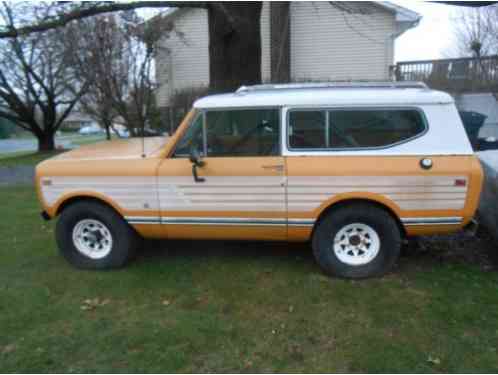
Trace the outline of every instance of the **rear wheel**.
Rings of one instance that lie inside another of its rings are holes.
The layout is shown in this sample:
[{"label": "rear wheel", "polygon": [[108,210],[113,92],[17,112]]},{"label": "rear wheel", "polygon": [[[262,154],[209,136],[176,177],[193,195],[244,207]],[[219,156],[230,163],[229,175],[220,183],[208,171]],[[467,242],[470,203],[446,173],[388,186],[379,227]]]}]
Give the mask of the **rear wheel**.
[{"label": "rear wheel", "polygon": [[318,263],[327,274],[347,278],[364,278],[382,275],[391,268],[399,256],[401,244],[401,236],[399,228],[393,217],[387,212],[382,209],[367,203],[355,203],[331,210],[317,225],[313,235],[312,244],[315,257]]},{"label": "rear wheel", "polygon": [[80,201],[66,208],[60,215],[56,228],[56,240],[61,253],[74,267],[88,269],[105,269],[122,267],[134,255],[138,242],[137,233],[112,209],[96,202]]}]

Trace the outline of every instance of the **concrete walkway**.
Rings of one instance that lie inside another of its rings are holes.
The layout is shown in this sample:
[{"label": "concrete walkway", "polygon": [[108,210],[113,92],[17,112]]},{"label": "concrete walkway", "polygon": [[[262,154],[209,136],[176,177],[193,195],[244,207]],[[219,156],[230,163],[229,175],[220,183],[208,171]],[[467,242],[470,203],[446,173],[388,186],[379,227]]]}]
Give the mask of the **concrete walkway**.
[{"label": "concrete walkway", "polygon": [[22,184],[33,184],[34,178],[34,166],[13,166],[11,167],[0,167],[0,187],[7,186],[12,186]]}]

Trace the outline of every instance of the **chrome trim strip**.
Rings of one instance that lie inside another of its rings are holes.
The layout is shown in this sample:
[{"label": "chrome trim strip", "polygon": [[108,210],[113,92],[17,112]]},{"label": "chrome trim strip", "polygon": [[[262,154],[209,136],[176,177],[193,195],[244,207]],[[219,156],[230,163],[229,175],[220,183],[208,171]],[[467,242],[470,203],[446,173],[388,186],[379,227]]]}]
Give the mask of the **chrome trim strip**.
[{"label": "chrome trim strip", "polygon": [[[161,217],[128,216],[124,218],[131,224],[160,224],[183,225],[225,225],[234,226],[238,225],[251,226],[280,226],[285,225],[297,227],[306,227],[313,226],[316,220],[312,219],[291,218],[287,219],[273,218],[248,218],[226,217]],[[462,223],[463,217],[417,217],[415,218],[401,218],[401,222],[406,226],[441,225],[457,225]]]},{"label": "chrome trim strip", "polygon": [[157,217],[136,217],[128,216],[124,218],[131,224],[160,224],[183,225],[234,225],[257,226],[280,226],[284,225],[297,226],[313,226],[315,219],[299,219],[293,218],[289,219],[281,218],[248,218],[226,217],[165,217],[161,218]]},{"label": "chrome trim strip", "polygon": [[289,218],[287,221],[288,226],[301,226],[306,227],[313,226],[316,220],[317,219],[305,219]]},{"label": "chrome trim strip", "polygon": [[285,226],[285,223],[242,223],[220,222],[194,222],[188,221],[182,222],[176,221],[174,222],[163,222],[160,224],[175,225],[198,225],[203,226],[201,225],[210,226],[208,225],[214,226],[218,225],[219,226]]},{"label": "chrome trim strip", "polygon": [[160,220],[164,223],[192,223],[215,224],[224,223],[243,224],[250,223],[259,224],[257,223],[266,224],[285,224],[286,219],[265,218],[247,218],[225,217],[164,217]]},{"label": "chrome trim strip", "polygon": [[401,218],[402,223],[409,226],[426,225],[454,225],[461,224],[464,218],[460,217],[431,217],[427,218],[419,217],[417,218]]},{"label": "chrome trim strip", "polygon": [[128,223],[131,224],[152,224],[159,225],[162,224],[158,221],[143,221],[133,220],[129,220]]},{"label": "chrome trim strip", "polygon": [[187,224],[192,225],[228,225],[233,226],[237,225],[252,226],[277,226],[286,225],[286,219],[262,218],[252,218],[208,217],[164,217],[161,221],[162,224],[183,225]]},{"label": "chrome trim strip", "polygon": [[160,217],[146,216],[127,216],[126,215],[125,220],[132,224],[159,224],[161,220],[161,218]]},{"label": "chrome trim strip", "polygon": [[145,216],[128,216],[124,218],[128,223],[133,224],[160,224],[160,217],[155,217],[149,216],[151,217]]}]

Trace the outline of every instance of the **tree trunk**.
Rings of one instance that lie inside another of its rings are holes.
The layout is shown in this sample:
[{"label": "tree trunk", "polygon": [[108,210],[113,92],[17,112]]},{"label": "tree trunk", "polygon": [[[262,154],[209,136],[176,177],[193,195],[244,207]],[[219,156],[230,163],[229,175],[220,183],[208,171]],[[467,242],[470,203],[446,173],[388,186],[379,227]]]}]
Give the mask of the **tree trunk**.
[{"label": "tree trunk", "polygon": [[54,134],[50,133],[43,133],[39,135],[37,135],[38,143],[38,151],[41,152],[47,151],[51,151],[55,150],[55,145]]},{"label": "tree trunk", "polygon": [[271,82],[284,83],[290,82],[290,2],[270,2],[270,29],[271,51]]},{"label": "tree trunk", "polygon": [[102,120],[102,124],[104,127],[106,134],[106,138],[109,142],[111,139],[111,131],[112,121]]},{"label": "tree trunk", "polygon": [[241,2],[235,3],[227,2],[211,3],[208,9],[209,27],[210,86],[211,91],[218,92],[226,92],[233,91],[243,85],[261,84],[261,48],[260,21],[262,2]]}]

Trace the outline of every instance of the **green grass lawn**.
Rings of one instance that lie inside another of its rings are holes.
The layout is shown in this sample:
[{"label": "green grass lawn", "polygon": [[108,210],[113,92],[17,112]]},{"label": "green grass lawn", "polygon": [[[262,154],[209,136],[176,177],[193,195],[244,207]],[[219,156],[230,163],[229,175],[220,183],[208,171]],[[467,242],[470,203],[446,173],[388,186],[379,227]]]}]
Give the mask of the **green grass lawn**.
[{"label": "green grass lawn", "polygon": [[[106,137],[105,134],[97,134],[81,135],[77,133],[72,133],[74,134],[64,134],[62,138],[67,139],[65,140],[70,140],[73,145],[78,146],[82,145],[91,144],[103,141],[106,141]],[[119,139],[115,136],[112,136],[112,139]]]},{"label": "green grass lawn", "polygon": [[81,271],[71,267],[58,255],[53,238],[54,223],[41,221],[35,195],[31,187],[0,188],[3,218],[0,224],[0,372],[376,372],[498,372],[498,275],[494,272],[483,272],[472,266],[441,261],[429,254],[403,257],[394,271],[383,278],[361,281],[330,279],[322,275],[313,261],[308,246],[264,243],[183,242],[147,242],[135,261],[123,270],[106,272]]},{"label": "green grass lawn", "polygon": [[0,154],[0,167],[8,167],[26,165],[30,165],[34,166],[40,162],[46,159],[54,156],[62,152],[59,149],[54,151],[40,152],[24,152],[14,153]]}]

